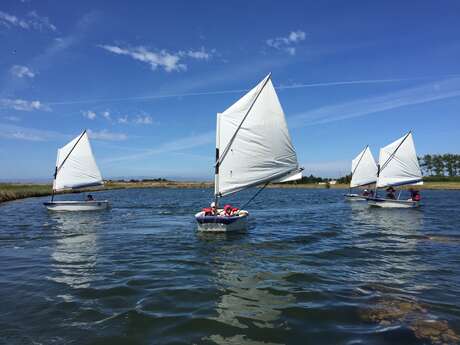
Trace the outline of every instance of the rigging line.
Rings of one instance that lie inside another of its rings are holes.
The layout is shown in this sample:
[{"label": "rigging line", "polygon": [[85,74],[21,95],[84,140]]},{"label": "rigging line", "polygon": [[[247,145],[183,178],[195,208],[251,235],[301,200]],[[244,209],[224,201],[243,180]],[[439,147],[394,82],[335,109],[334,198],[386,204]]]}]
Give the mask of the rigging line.
[{"label": "rigging line", "polygon": [[381,173],[386,166],[388,166],[388,165],[390,161],[394,157],[396,153],[411,133],[411,131],[409,131],[401,142],[389,157],[379,170],[379,174]]},{"label": "rigging line", "polygon": [[366,151],[369,146],[370,145],[366,145],[365,149],[364,149],[362,154],[355,168],[352,173],[352,177],[353,176],[361,161]]},{"label": "rigging line", "polygon": [[249,199],[246,203],[241,206],[241,209],[243,209],[252,201],[256,198],[258,194],[260,194],[261,191],[265,189],[265,187],[271,182],[269,181],[267,182]]},{"label": "rigging line", "polygon": [[271,77],[271,72],[266,78],[265,82],[264,83],[253,101],[251,105],[247,111],[239,125],[232,136],[222,154],[219,159],[216,163],[216,165],[220,165],[222,163],[226,156],[236,136],[243,124],[252,109],[261,93],[267,84]]},{"label": "rigging line", "polygon": [[59,167],[56,167],[55,176],[56,179],[57,174],[63,166],[66,161],[77,145],[83,136],[86,132],[87,130],[85,129],[83,133],[80,136],[77,141],[69,152],[68,154]]}]

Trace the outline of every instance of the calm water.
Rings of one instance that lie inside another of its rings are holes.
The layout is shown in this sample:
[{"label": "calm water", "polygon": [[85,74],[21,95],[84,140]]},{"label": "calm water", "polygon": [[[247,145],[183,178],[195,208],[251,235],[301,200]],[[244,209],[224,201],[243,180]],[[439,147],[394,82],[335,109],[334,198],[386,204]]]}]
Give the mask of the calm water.
[{"label": "calm water", "polygon": [[[420,344],[457,343],[460,326],[460,192],[428,191],[423,194],[425,206],[417,210],[392,210],[370,209],[363,203],[345,203],[340,190],[264,190],[248,209],[253,216],[251,228],[247,233],[235,235],[203,235],[196,232],[193,214],[211,200],[211,190],[194,190],[151,189],[100,192],[97,197],[110,199],[114,205],[110,211],[90,213],[49,213],[40,205],[46,198],[29,199],[0,205],[0,343],[9,344],[371,344]],[[243,193],[235,201],[244,202],[251,194]]]}]

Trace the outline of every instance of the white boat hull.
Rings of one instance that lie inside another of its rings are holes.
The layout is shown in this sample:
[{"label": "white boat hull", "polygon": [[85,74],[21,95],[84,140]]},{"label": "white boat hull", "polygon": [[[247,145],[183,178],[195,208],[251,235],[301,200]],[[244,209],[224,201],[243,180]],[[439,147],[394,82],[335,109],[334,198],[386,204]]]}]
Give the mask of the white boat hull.
[{"label": "white boat hull", "polygon": [[58,201],[48,202],[44,203],[46,208],[51,211],[94,211],[108,209],[110,205],[109,201],[105,200],[98,201]]},{"label": "white boat hull", "polygon": [[367,199],[367,197],[358,194],[350,193],[349,193],[344,195],[345,196],[345,200],[350,201],[366,201]]},{"label": "white boat hull", "polygon": [[214,232],[218,233],[225,232],[239,232],[246,231],[248,226],[248,219],[249,213],[246,211],[240,211],[239,216],[205,216],[203,211],[196,213],[195,218],[197,222],[197,227],[198,231],[203,232]]},{"label": "white boat hull", "polygon": [[385,208],[415,208],[419,206],[419,202],[410,200],[397,200],[393,199],[377,198],[368,198],[368,204],[369,206]]}]

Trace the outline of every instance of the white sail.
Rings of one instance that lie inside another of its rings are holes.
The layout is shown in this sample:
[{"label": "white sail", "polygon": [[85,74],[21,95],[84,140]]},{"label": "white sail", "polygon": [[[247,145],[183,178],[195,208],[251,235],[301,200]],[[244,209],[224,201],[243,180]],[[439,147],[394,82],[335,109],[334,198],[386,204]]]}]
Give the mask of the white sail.
[{"label": "white sail", "polygon": [[378,176],[377,187],[382,187],[412,184],[419,184],[423,183],[422,178],[422,174],[419,166],[412,134],[410,131],[407,135],[384,147],[380,150],[379,161],[379,166],[380,170]]},{"label": "white sail", "polygon": [[350,188],[357,187],[372,184],[377,181],[377,174],[378,168],[373,156],[368,146],[352,161],[352,178],[350,184]]},{"label": "white sail", "polygon": [[218,115],[216,146],[218,151],[215,190],[216,195],[221,196],[231,194],[240,190],[272,181],[284,182],[301,178],[297,156],[291,141],[284,114],[269,75],[261,82],[224,112]]},{"label": "white sail", "polygon": [[90,186],[103,184],[102,176],[96,164],[92,151],[87,133],[85,131],[62,148],[58,149],[56,165],[56,174],[53,186],[54,191],[73,188],[80,188]]}]

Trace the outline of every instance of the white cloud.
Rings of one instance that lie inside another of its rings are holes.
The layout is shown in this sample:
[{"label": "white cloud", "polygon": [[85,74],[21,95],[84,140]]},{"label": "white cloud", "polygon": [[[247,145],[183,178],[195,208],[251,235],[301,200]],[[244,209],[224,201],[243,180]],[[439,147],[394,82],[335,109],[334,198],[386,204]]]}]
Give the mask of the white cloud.
[{"label": "white cloud", "polygon": [[31,29],[41,31],[55,31],[57,30],[56,26],[51,23],[47,17],[43,17],[38,15],[36,11],[32,11],[27,14],[26,17],[22,18],[0,11],[0,25],[10,28],[11,27],[18,27],[27,30]]},{"label": "white cloud", "polygon": [[96,117],[97,116],[95,112],[93,111],[89,110],[87,111],[82,111],[82,115],[86,118],[91,119],[89,120],[94,120]]},{"label": "white cloud", "polygon": [[110,112],[109,111],[105,111],[101,113],[101,116],[108,120],[112,119],[111,118]]},{"label": "white cloud", "polygon": [[147,115],[139,115],[135,118],[134,123],[139,124],[148,125],[153,123],[152,117]]},{"label": "white cloud", "polygon": [[110,45],[99,45],[99,47],[117,55],[125,55],[142,62],[149,64],[152,70],[155,70],[162,67],[166,72],[179,71],[183,71],[187,69],[187,65],[181,61],[185,58],[189,58],[199,60],[209,60],[216,50],[208,51],[202,46],[200,50],[194,51],[195,50],[181,51],[175,53],[165,50],[155,51],[149,51],[146,47],[142,46],[131,48],[127,48]]},{"label": "white cloud", "polygon": [[124,117],[119,117],[118,119],[118,123],[123,124],[127,124],[128,122],[128,117],[126,116],[122,116]]},{"label": "white cloud", "polygon": [[14,65],[10,70],[13,75],[19,78],[27,77],[29,78],[33,78],[35,75],[35,73],[30,69],[26,66],[18,65]]},{"label": "white cloud", "polygon": [[181,56],[178,54],[168,53],[165,49],[158,52],[153,52],[148,50],[144,47],[140,46],[135,48],[122,48],[117,46],[105,45],[101,45],[100,47],[108,51],[118,55],[126,55],[136,60],[149,64],[152,70],[156,70],[159,66],[168,72],[186,70],[186,65],[181,63],[180,64]]},{"label": "white cloud", "polygon": [[266,43],[269,47],[286,52],[291,55],[296,55],[296,48],[292,46],[295,45],[306,39],[306,32],[299,30],[290,32],[287,36],[283,37],[279,37],[267,39]]},{"label": "white cloud", "polygon": [[153,124],[153,118],[150,116],[146,114],[140,114],[133,117],[131,117],[126,115],[118,118],[117,121],[120,124],[128,124],[147,125]]},{"label": "white cloud", "polygon": [[126,134],[122,133],[117,133],[109,132],[108,130],[104,130],[96,131],[88,130],[88,133],[91,139],[106,141],[122,141],[127,139],[128,138]]},{"label": "white cloud", "polygon": [[0,108],[12,109],[20,111],[33,111],[37,110],[50,111],[51,109],[47,106],[37,100],[33,101],[28,101],[20,99],[0,99]]}]

